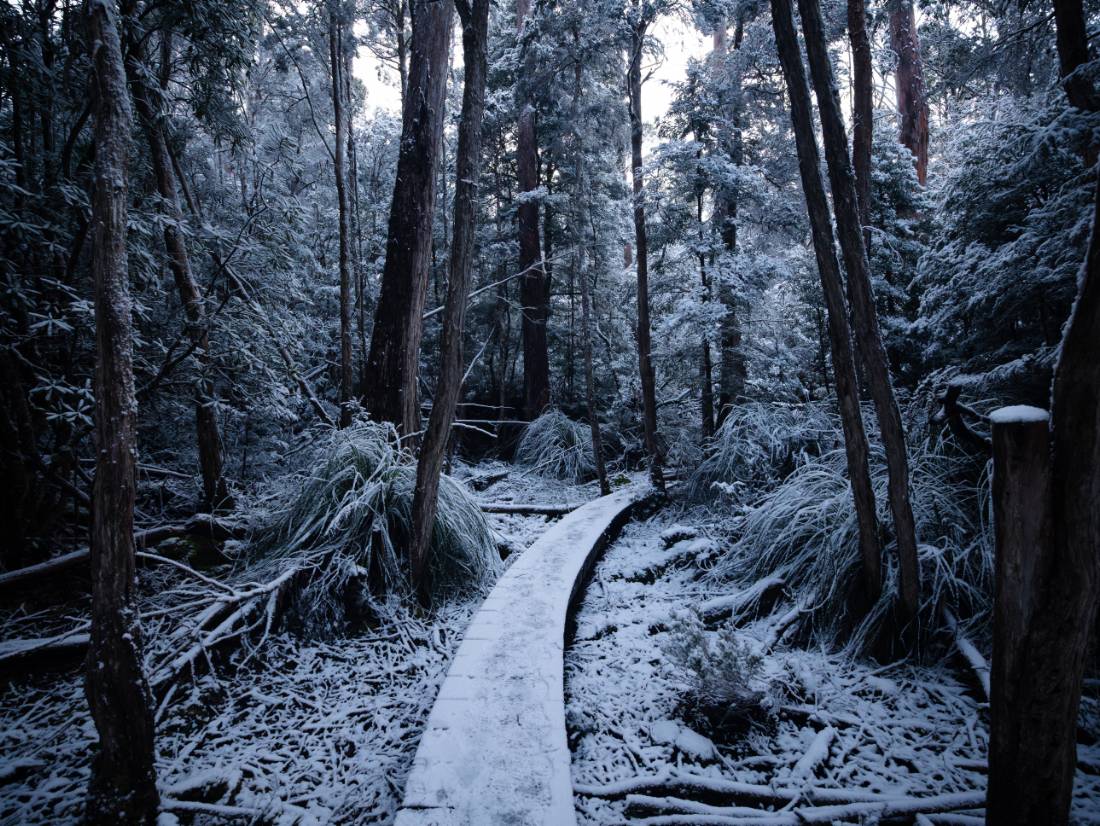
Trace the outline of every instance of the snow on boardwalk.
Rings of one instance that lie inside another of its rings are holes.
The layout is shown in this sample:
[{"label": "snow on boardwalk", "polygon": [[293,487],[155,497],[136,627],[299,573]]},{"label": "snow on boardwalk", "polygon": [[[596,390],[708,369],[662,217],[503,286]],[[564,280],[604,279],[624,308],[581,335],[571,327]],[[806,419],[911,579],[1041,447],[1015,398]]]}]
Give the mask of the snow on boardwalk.
[{"label": "snow on boardwalk", "polygon": [[566,738],[563,689],[563,652],[567,617],[572,599],[598,554],[627,519],[632,507],[650,493],[648,485],[636,484],[577,508],[554,525],[503,575],[473,619],[434,704],[409,776],[395,826],[447,826],[470,825],[569,826],[575,823],[570,754]]}]

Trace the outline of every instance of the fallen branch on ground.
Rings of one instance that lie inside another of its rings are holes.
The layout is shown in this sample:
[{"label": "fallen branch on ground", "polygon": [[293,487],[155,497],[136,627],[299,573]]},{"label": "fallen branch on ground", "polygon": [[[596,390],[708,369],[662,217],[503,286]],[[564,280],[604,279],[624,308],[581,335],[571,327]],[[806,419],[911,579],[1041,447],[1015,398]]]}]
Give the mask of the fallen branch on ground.
[{"label": "fallen branch on ground", "polygon": [[507,514],[530,515],[563,516],[578,508],[579,504],[568,505],[496,503],[482,503],[479,508],[484,512],[488,513]]}]

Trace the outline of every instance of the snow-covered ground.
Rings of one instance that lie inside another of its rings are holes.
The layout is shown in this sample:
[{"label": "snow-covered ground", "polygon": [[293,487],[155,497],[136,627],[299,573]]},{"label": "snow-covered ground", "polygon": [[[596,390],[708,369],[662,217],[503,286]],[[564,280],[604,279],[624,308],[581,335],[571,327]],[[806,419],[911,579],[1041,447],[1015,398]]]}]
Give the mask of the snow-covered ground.
[{"label": "snow-covered ground", "polygon": [[[157,714],[158,780],[170,814],[184,822],[239,822],[371,824],[392,822],[426,717],[480,596],[440,607],[430,615],[393,603],[375,629],[344,638],[317,640],[286,632],[271,635],[259,648],[241,651],[196,681],[184,684]],[[79,672],[15,682],[0,690],[0,826],[74,823],[81,816],[95,734],[87,709]],[[517,474],[476,494],[484,501],[579,503],[593,496],[593,491]],[[489,517],[512,561],[554,521],[555,517],[493,514]],[[4,618],[4,636],[35,636],[35,621]],[[163,568],[142,569],[146,592],[155,588]],[[55,610],[38,619],[53,628],[61,623]]]},{"label": "snow-covered ground", "polygon": [[[814,807],[815,822],[863,823],[904,809],[913,798],[936,795],[951,814],[930,814],[918,823],[982,823],[981,800],[985,790],[988,711],[965,666],[952,660],[932,666],[860,662],[823,650],[808,650],[786,646],[779,623],[785,609],[735,629],[726,621],[702,625],[686,608],[730,591],[704,574],[705,567],[723,545],[722,536],[707,537],[708,513],[659,514],[648,522],[629,525],[598,566],[578,614],[576,637],[566,653],[566,696],[578,819],[582,824],[657,823],[801,823],[795,808]],[[1100,781],[1095,744],[1080,746],[1081,764],[1075,789],[1074,817],[1080,823],[1100,822]],[[717,704],[692,700],[743,678],[747,681],[745,712],[723,720],[714,714]],[[1085,697],[1082,716],[1083,739],[1094,742],[1100,730],[1096,699]],[[682,654],[684,639],[713,653],[693,661]],[[724,673],[716,664],[732,660],[737,664]]]}]

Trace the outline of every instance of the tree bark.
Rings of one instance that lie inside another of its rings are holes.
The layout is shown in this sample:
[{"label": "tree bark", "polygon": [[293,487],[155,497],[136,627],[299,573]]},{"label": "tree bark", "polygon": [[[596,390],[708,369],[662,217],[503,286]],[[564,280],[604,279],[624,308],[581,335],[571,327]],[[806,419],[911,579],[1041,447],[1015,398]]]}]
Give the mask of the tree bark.
[{"label": "tree bark", "polygon": [[426,432],[420,450],[412,511],[412,534],[410,546],[410,562],[414,585],[424,597],[428,592],[428,553],[437,502],[440,478],[446,447],[462,385],[464,368],[462,349],[465,314],[475,247],[478,204],[478,184],[481,167],[481,136],[485,105],[489,0],[454,0],[463,26],[464,88],[457,147],[453,245],[451,251],[448,286],[442,333],[440,375]]},{"label": "tree bark", "polygon": [[133,377],[131,311],[126,244],[127,222],[127,171],[132,118],[114,0],[88,0],[86,18],[96,94],[94,191],[92,206],[93,245],[92,268],[95,288],[96,366],[95,374],[97,459],[91,541],[92,583],[92,619],[84,689],[100,739],[93,765],[85,816],[89,823],[155,823],[159,802],[155,773],[154,731],[149,688],[142,668],[141,632],[134,603],[135,575],[133,516],[135,492],[135,402]]},{"label": "tree bark", "polygon": [[145,79],[142,64],[141,33],[134,32],[131,39],[135,42],[126,64],[134,101],[147,142],[158,191],[167,212],[163,234],[168,261],[185,314],[185,330],[192,344],[199,367],[195,390],[196,432],[203,491],[203,506],[212,510],[225,510],[233,505],[224,477],[220,432],[216,417],[214,385],[210,377],[209,330],[202,294],[194,277],[184,236],[181,230],[184,220],[170,155],[164,130],[163,115],[155,103]]},{"label": "tree bark", "polygon": [[[1055,825],[1068,823],[1076,768],[1077,719],[1089,640],[1096,614],[1100,576],[1100,346],[1095,330],[1100,329],[1100,189],[1097,185],[1088,253],[1080,271],[1078,294],[1065,332],[1053,382],[1049,442],[1032,436],[1016,453],[1026,453],[1026,465],[1020,473],[1004,457],[1005,428],[995,425],[994,434],[998,553],[998,587],[1002,584],[1001,569],[1022,558],[1026,563],[1016,578],[1031,590],[1010,600],[997,591],[995,637],[988,801],[989,821],[1015,826],[1040,822]],[[1011,496],[1021,488],[1030,493],[1039,483],[1048,450],[1051,455],[1046,501]]]},{"label": "tree bark", "polygon": [[1054,0],[1054,7],[1060,74],[1070,104],[1084,111],[1095,111],[1100,108],[1100,97],[1089,75],[1081,70],[1090,60],[1087,25],[1081,0]]},{"label": "tree bark", "polygon": [[628,74],[628,91],[631,132],[631,161],[634,200],[633,213],[635,232],[637,284],[637,343],[642,394],[644,433],[645,443],[650,463],[650,476],[654,486],[660,490],[664,490],[663,458],[657,426],[657,416],[655,392],[655,375],[651,357],[651,330],[648,288],[648,249],[642,160],[641,63],[644,40],[649,21],[637,3],[635,7],[639,16],[632,24]]},{"label": "tree bark", "polygon": [[330,75],[331,81],[335,131],[334,168],[338,206],[339,242],[339,302],[340,316],[339,337],[340,347],[339,418],[338,423],[341,428],[350,425],[352,416],[351,405],[354,378],[352,359],[352,302],[351,291],[353,254],[352,249],[352,209],[349,185],[350,102],[348,80],[345,76],[347,48],[345,10],[341,0],[329,0],[329,25]]},{"label": "tree bark", "polygon": [[832,73],[817,0],[798,0],[810,69],[818,103],[839,241],[848,275],[848,291],[857,342],[880,427],[889,474],[888,492],[899,558],[900,602],[903,622],[911,622],[918,612],[920,600],[920,579],[914,518],[910,502],[908,456],[901,416],[892,387],[889,364],[879,328],[848,151],[848,144],[837,91]]},{"label": "tree bark", "polygon": [[[575,270],[580,283],[582,318],[582,343],[585,383],[585,398],[593,451],[594,462],[601,494],[607,496],[611,491],[605,464],[594,377],[591,322],[591,297],[589,273],[585,264],[587,259],[583,237],[583,217],[581,207],[584,173],[584,149],[582,136],[579,130],[580,120],[580,104],[582,93],[582,64],[578,59],[574,68],[574,84],[572,108],[572,118],[575,141],[576,160],[575,164],[572,223],[574,232],[575,258]],[[580,32],[574,29],[574,47],[579,51]]]},{"label": "tree bark", "polygon": [[820,161],[813,125],[809,91],[794,27],[791,0],[771,0],[772,18],[778,52],[790,99],[792,124],[796,141],[801,179],[810,222],[814,248],[827,310],[827,322],[838,402],[844,433],[847,464],[858,525],[862,578],[862,593],[856,600],[870,606],[877,598],[882,588],[881,555],[873,489],[871,485],[868,460],[869,449],[862,421],[851,337],[827,200],[820,172]]},{"label": "tree bark", "polygon": [[864,0],[847,0],[847,18],[852,57],[853,113],[852,165],[854,169],[857,200],[861,225],[865,228],[865,241],[869,242],[870,212],[870,190],[873,126],[873,70],[871,44],[868,33]]},{"label": "tree bark", "polygon": [[374,420],[393,422],[406,438],[420,430],[420,417],[417,388],[422,321],[428,283],[437,176],[436,169],[441,149],[450,39],[454,13],[453,0],[415,0],[408,87],[403,110],[402,135],[389,221],[386,258],[365,375],[366,405]]},{"label": "tree bark", "polygon": [[[519,196],[528,198],[521,202],[517,211],[520,271],[524,273],[520,286],[522,313],[525,412],[527,417],[533,419],[542,413],[550,404],[549,366],[547,330],[549,311],[549,284],[541,252],[539,232],[539,204],[531,196],[538,186],[538,165],[535,111],[528,98],[524,80],[516,85],[517,108],[519,112],[516,161]],[[530,10],[530,0],[516,0],[516,34],[521,35]]]},{"label": "tree bark", "polygon": [[[719,287],[719,298],[726,311],[720,326],[719,337],[719,391],[717,407],[717,426],[721,426],[733,405],[742,398],[747,377],[747,362],[742,348],[743,338],[737,295],[730,285],[720,282]],[[739,192],[736,186],[719,186],[715,192],[714,222],[718,229],[724,249],[729,256],[735,254],[737,249],[737,227]],[[743,145],[740,106],[738,101],[728,107],[727,115],[730,125],[720,125],[718,143],[735,167],[743,164]],[[713,43],[714,56],[720,60],[725,58],[727,49],[725,21],[716,28]],[[744,22],[740,18],[736,26],[733,45],[734,52],[739,49],[743,38]],[[733,92],[735,98],[740,96],[740,78]]]},{"label": "tree bark", "polygon": [[895,0],[890,16],[891,45],[897,56],[896,81],[897,106],[900,118],[899,140],[913,154],[918,180],[922,186],[926,184],[928,157],[928,123],[929,111],[925,91],[921,53],[914,8],[912,0]]}]

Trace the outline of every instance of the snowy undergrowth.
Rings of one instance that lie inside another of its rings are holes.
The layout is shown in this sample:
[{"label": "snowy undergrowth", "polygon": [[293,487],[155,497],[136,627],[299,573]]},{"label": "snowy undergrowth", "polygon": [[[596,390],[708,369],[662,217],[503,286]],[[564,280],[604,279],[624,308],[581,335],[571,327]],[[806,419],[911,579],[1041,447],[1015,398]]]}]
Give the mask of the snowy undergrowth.
[{"label": "snowy undergrowth", "polygon": [[[979,800],[985,789],[988,716],[964,666],[952,662],[920,666],[902,663],[883,665],[828,650],[788,648],[780,622],[791,619],[783,609],[733,629],[741,645],[761,658],[759,669],[749,675],[754,689],[762,694],[757,709],[734,726],[719,725],[697,713],[699,685],[673,638],[684,634],[683,606],[719,599],[730,593],[700,570],[728,540],[704,535],[715,519],[708,513],[695,510],[628,526],[597,567],[577,617],[577,634],[566,654],[567,721],[571,746],[578,818],[582,824],[687,823],[691,816],[728,824],[752,816],[749,807],[780,809],[784,804],[727,796],[742,805],[712,808],[716,795],[640,785],[627,795],[629,781],[681,775],[800,791],[799,806],[808,805],[811,789],[853,796],[876,794],[899,799],[959,793]],[[1082,824],[1096,822],[1100,807],[1099,748],[1083,743],[1075,799],[1075,819]],[[1082,729],[1093,743],[1100,729],[1097,701],[1087,696],[1082,707]],[[728,624],[712,623],[702,629],[716,649],[722,636],[732,634]],[[862,815],[836,818],[837,823],[862,823]],[[981,816],[979,809],[954,813],[964,818]]]},{"label": "snowy undergrowth", "polygon": [[[196,680],[185,680],[157,715],[158,780],[169,809],[184,823],[372,824],[392,822],[424,723],[449,663],[480,597],[446,601],[428,616],[393,599],[381,603],[375,626],[354,635],[319,640],[285,632],[273,633],[258,646],[247,647]],[[10,683],[0,691],[0,826],[76,823],[81,815],[95,735],[78,672]],[[513,550],[509,563],[555,520],[542,516],[488,515],[501,542]],[[144,613],[159,611],[153,604],[176,586],[173,570],[160,566],[140,570]],[[33,636],[61,622],[56,610],[18,621],[6,616],[3,635]],[[160,659],[163,638],[170,629],[161,616],[146,619],[147,671]],[[509,490],[522,501],[541,501],[539,483],[509,480]],[[572,501],[583,499],[587,492],[573,488]]]}]

